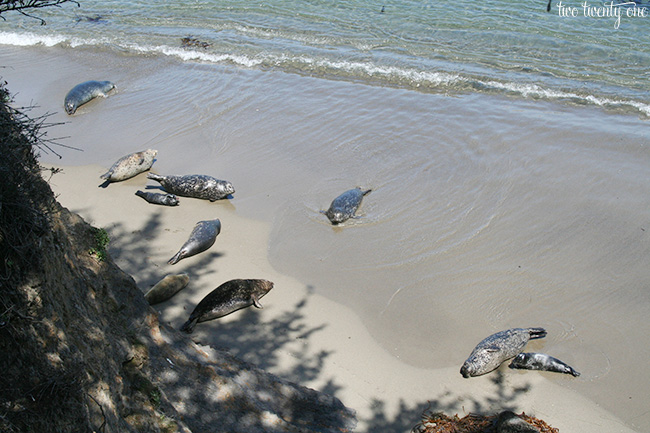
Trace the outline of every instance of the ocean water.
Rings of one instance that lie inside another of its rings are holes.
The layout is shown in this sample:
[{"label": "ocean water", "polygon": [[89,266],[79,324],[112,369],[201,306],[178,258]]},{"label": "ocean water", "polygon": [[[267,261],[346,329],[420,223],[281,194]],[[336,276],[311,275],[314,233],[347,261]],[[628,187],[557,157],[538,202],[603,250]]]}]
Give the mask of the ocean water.
[{"label": "ocean water", "polygon": [[[638,431],[650,430],[647,392],[650,376],[637,373],[650,355],[650,149],[648,143],[650,120],[650,17],[636,16],[644,5],[617,5],[620,16],[586,16],[581,2],[565,2],[578,16],[561,16],[556,1],[548,13],[544,1],[517,3],[502,1],[469,2],[277,1],[259,2],[83,1],[80,8],[71,5],[36,12],[47,24],[13,14],[0,24],[0,61],[24,49],[24,63],[42,70],[64,55],[74,67],[52,73],[51,82],[36,82],[17,96],[46,105],[56,121],[70,121],[62,111],[63,90],[85,79],[110,79],[118,84],[118,93],[87,108],[60,129],[60,136],[70,135],[83,152],[57,148],[63,159],[48,153],[42,159],[65,164],[109,165],[122,155],[149,146],[160,150],[154,170],[163,173],[204,173],[231,180],[238,192],[230,203],[240,214],[266,221],[272,226],[268,254],[274,267],[357,312],[375,339],[404,363],[429,368],[460,366],[476,343],[493,332],[516,326],[543,326],[549,331],[542,350],[567,362],[583,374],[577,379],[551,374],[548,378],[591,398]],[[333,228],[321,213],[338,194],[357,185],[374,190],[364,198],[358,218]],[[185,37],[195,38],[207,46],[181,46]]]}]

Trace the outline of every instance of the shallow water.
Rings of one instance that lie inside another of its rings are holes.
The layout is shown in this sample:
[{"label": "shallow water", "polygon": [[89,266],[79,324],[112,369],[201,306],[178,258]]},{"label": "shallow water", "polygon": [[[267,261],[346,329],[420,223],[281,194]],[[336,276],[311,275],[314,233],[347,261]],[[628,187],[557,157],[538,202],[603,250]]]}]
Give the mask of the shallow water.
[{"label": "shallow water", "polygon": [[[649,377],[637,374],[639,359],[648,359],[650,216],[650,153],[647,143],[647,120],[590,106],[580,107],[512,96],[461,92],[442,94],[205,63],[188,63],[175,58],[114,55],[88,48],[3,48],[0,53],[1,64],[27,63],[34,69],[33,76],[3,71],[10,88],[20,87],[17,103],[37,102],[40,110],[58,112],[49,119],[68,122],[52,130],[50,136],[71,136],[59,141],[82,148],[83,152],[55,147],[64,159],[45,153],[42,160],[67,164],[110,164],[126,153],[151,147],[159,151],[154,171],[164,174],[207,174],[232,181],[237,191],[229,203],[240,215],[265,220],[273,226],[268,254],[275,268],[317,288],[322,295],[353,308],[382,347],[406,363],[431,368],[460,366],[475,344],[490,333],[516,326],[543,326],[550,334],[533,347],[565,361],[582,373],[578,379],[550,375],[551,379],[588,396],[642,432],[650,426],[647,410]],[[118,93],[83,106],[73,118],[64,115],[61,104],[68,89],[85,79],[109,79],[117,83]],[[364,198],[358,218],[333,228],[321,213],[338,194],[357,185],[374,190]],[[31,79],[53,63],[58,64],[47,83]]]}]

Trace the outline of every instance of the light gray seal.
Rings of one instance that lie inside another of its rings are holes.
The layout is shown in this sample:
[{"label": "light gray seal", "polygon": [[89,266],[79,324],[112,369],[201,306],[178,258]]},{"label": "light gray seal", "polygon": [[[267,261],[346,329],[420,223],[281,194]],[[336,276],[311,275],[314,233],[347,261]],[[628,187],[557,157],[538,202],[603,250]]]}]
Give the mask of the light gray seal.
[{"label": "light gray seal", "polygon": [[355,214],[361,203],[364,196],[371,192],[371,189],[363,191],[358,187],[343,193],[334,199],[327,211],[320,211],[327,216],[331,223],[335,225],[339,224],[350,218],[355,217]]},{"label": "light gray seal", "polygon": [[181,196],[208,200],[213,201],[225,198],[230,194],[234,194],[235,190],[230,182],[223,180],[219,180],[213,177],[205,175],[191,175],[177,176],[175,175],[165,176],[149,173],[148,178],[159,182],[164,189],[168,192]]},{"label": "light gray seal", "polygon": [[175,206],[179,204],[179,200],[177,196],[173,194],[168,194],[145,192],[138,189],[135,194],[150,203],[155,204],[170,206]]},{"label": "light gray seal", "polygon": [[540,353],[519,353],[512,361],[509,365],[510,368],[517,369],[537,370],[570,374],[575,377],[580,376],[580,373],[562,361],[546,354]]},{"label": "light gray seal", "polygon": [[193,256],[210,248],[215,242],[217,235],[220,233],[221,225],[219,218],[214,220],[201,221],[196,224],[191,233],[188,239],[181,248],[168,262],[168,264],[172,265],[185,258]]},{"label": "light gray seal", "polygon": [[465,378],[483,375],[496,369],[505,361],[512,358],[521,353],[527,343],[531,339],[536,339],[546,337],[546,331],[542,328],[513,328],[493,334],[481,341],[474,349],[463,365],[460,370],[461,375]]},{"label": "light gray seal", "polygon": [[105,179],[110,182],[116,182],[125,180],[133,177],[141,173],[150,169],[157,154],[157,150],[151,149],[146,149],[148,150],[132,153],[122,157],[115,162],[107,172],[100,176],[103,179]]},{"label": "light gray seal", "polygon": [[167,275],[162,280],[157,283],[145,294],[145,298],[151,306],[152,305],[166,301],[188,285],[190,279],[187,274],[178,274],[174,275]]},{"label": "light gray seal", "polygon": [[97,81],[91,80],[79,84],[72,88],[65,97],[64,102],[64,107],[67,114],[70,115],[74,114],[79,107],[84,104],[97,97],[107,97],[109,92],[117,86],[109,81]]},{"label": "light gray seal", "polygon": [[192,312],[188,320],[182,325],[181,330],[187,333],[191,333],[197,323],[211,320],[228,315],[236,311],[253,305],[257,308],[263,308],[259,300],[269,292],[273,287],[273,283],[267,280],[255,279],[236,279],[225,282],[215,289],[202,299]]}]

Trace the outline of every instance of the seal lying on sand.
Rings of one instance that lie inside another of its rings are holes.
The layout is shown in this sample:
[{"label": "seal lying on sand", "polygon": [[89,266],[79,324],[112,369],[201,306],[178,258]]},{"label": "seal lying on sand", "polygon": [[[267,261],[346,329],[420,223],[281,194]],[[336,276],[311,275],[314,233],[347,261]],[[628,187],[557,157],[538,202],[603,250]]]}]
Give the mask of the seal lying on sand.
[{"label": "seal lying on sand", "polygon": [[262,308],[259,299],[266,295],[273,287],[273,283],[267,280],[255,279],[235,279],[222,284],[211,292],[200,301],[191,314],[187,322],[184,323],[180,329],[185,332],[191,333],[197,323],[212,320],[229,314],[252,305],[258,308]]},{"label": "seal lying on sand", "polygon": [[461,375],[466,378],[483,375],[496,369],[505,361],[512,358],[521,353],[527,343],[531,339],[542,338],[546,336],[546,331],[542,328],[514,328],[496,333],[484,339],[478,344],[464,363],[460,370]]},{"label": "seal lying on sand", "polygon": [[219,218],[214,220],[201,221],[196,224],[188,239],[181,248],[167,263],[171,265],[175,264],[182,259],[193,256],[210,248],[215,242],[217,235],[220,233],[221,225]]},{"label": "seal lying on sand", "polygon": [[108,92],[116,87],[111,81],[87,81],[77,85],[71,89],[65,97],[64,102],[64,108],[68,115],[73,115],[80,106],[99,96],[103,97],[107,97]]},{"label": "seal lying on sand", "polygon": [[504,411],[499,414],[496,423],[496,433],[540,433],[539,429],[515,414],[511,411]]},{"label": "seal lying on sand", "polygon": [[157,204],[169,206],[175,206],[179,204],[179,200],[177,196],[173,194],[167,194],[146,192],[139,190],[134,194],[144,199],[148,202],[153,204]]},{"label": "seal lying on sand", "polygon": [[562,361],[558,359],[542,353],[519,353],[512,361],[509,365],[510,368],[517,369],[537,370],[563,373],[570,374],[575,377],[580,376],[580,373]]},{"label": "seal lying on sand", "polygon": [[107,172],[100,176],[103,179],[105,179],[110,182],[116,182],[125,180],[133,177],[141,173],[150,169],[153,164],[155,156],[157,155],[157,150],[151,149],[147,149],[147,150],[130,154],[123,157],[116,161]]},{"label": "seal lying on sand", "polygon": [[166,191],[181,196],[208,200],[213,201],[225,198],[229,195],[234,193],[235,191],[231,183],[224,180],[219,180],[207,175],[196,175],[174,176],[176,175],[165,176],[149,173],[148,178],[159,182]]},{"label": "seal lying on sand", "polygon": [[145,294],[145,298],[151,306],[152,305],[166,301],[188,285],[190,279],[187,274],[178,274],[176,275],[168,275],[156,284]]},{"label": "seal lying on sand", "polygon": [[371,192],[371,189],[363,191],[358,187],[343,193],[334,199],[327,211],[320,211],[328,217],[332,224],[336,225],[345,221],[350,218],[355,216],[355,213],[359,207],[364,196]]}]

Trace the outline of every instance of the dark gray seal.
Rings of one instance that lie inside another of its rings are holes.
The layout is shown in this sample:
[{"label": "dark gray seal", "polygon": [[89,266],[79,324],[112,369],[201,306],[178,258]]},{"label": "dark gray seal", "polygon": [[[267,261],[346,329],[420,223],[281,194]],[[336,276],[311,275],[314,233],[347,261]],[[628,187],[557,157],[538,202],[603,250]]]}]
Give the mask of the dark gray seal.
[{"label": "dark gray seal", "polygon": [[145,192],[138,189],[135,194],[150,203],[155,204],[170,206],[175,206],[179,204],[179,200],[177,196],[173,194],[168,194]]},{"label": "dark gray seal", "polygon": [[151,306],[152,305],[166,301],[188,285],[190,279],[187,274],[179,274],[175,275],[167,275],[162,280],[157,283],[145,294],[145,298]]},{"label": "dark gray seal", "polygon": [[219,218],[214,220],[201,221],[196,224],[191,233],[188,239],[181,248],[168,262],[168,264],[172,265],[185,258],[193,256],[210,248],[215,242],[217,235],[220,233],[221,225]]},{"label": "dark gray seal", "polygon": [[219,180],[213,177],[205,175],[191,175],[177,176],[175,175],[165,176],[149,173],[148,178],[159,182],[164,189],[168,192],[181,196],[208,200],[213,201],[225,198],[229,195],[234,193],[235,191],[231,183],[224,180]]},{"label": "dark gray seal", "polygon": [[512,361],[509,365],[510,368],[517,369],[537,370],[569,374],[575,377],[580,376],[580,373],[562,361],[546,354],[540,353],[519,353]]},{"label": "dark gray seal", "polygon": [[157,155],[157,150],[152,149],[148,149],[144,151],[132,153],[117,160],[106,173],[100,176],[103,179],[105,179],[110,182],[116,182],[125,180],[133,177],[141,173],[150,169],[153,164],[155,156]]},{"label": "dark gray seal", "polygon": [[191,333],[197,323],[211,320],[228,315],[236,311],[253,305],[257,308],[263,308],[259,301],[264,296],[273,288],[273,283],[267,280],[255,279],[235,279],[224,283],[215,289],[202,299],[192,312],[188,320],[182,325],[181,330],[187,333]]},{"label": "dark gray seal", "polygon": [[496,433],[540,433],[539,429],[526,421],[511,411],[504,411],[499,414],[496,423]]},{"label": "dark gray seal", "polygon": [[70,115],[74,114],[80,106],[99,96],[103,97],[107,97],[109,92],[116,87],[111,81],[94,81],[90,80],[79,84],[72,88],[65,97],[64,102],[64,107],[67,114]]},{"label": "dark gray seal", "polygon": [[355,217],[355,214],[361,203],[363,197],[373,190],[370,189],[363,191],[358,187],[343,193],[334,199],[327,211],[320,211],[327,216],[331,223],[335,225],[339,224],[350,218]]},{"label": "dark gray seal", "polygon": [[546,336],[546,331],[542,328],[514,328],[496,333],[484,339],[478,344],[464,363],[460,370],[461,375],[466,378],[483,375],[496,369],[505,361],[512,358],[521,353],[527,343],[531,339],[542,338]]}]

